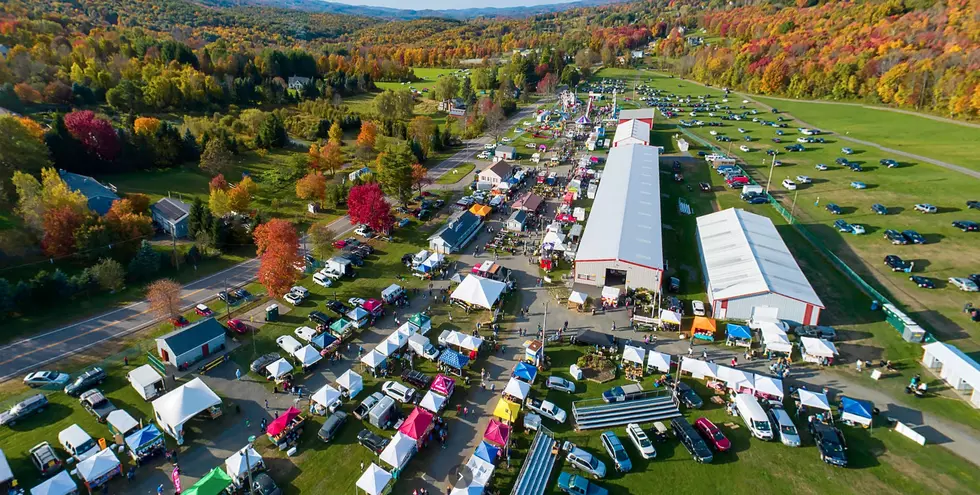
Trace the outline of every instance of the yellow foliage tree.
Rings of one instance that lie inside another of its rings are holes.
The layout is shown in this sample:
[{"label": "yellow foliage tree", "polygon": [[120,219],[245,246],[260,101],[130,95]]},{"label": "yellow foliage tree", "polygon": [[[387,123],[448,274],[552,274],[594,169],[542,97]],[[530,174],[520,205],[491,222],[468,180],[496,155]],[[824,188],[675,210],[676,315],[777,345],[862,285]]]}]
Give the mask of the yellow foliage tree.
[{"label": "yellow foliage tree", "polygon": [[161,124],[159,119],[151,117],[140,117],[134,120],[134,132],[139,135],[143,135],[150,136],[156,133]]}]

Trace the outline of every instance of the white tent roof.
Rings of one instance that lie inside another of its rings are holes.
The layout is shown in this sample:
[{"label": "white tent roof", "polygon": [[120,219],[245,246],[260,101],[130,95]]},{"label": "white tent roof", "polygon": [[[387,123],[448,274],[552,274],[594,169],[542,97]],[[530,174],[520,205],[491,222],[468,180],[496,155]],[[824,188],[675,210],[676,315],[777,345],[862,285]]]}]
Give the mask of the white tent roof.
[{"label": "white tent roof", "polygon": [[604,299],[617,299],[622,291],[616,287],[607,286],[603,286],[601,293],[601,297]]},{"label": "white tent roof", "polygon": [[649,143],[650,139],[651,126],[647,122],[631,119],[617,125],[613,139],[613,143],[617,143],[631,138],[645,143]]},{"label": "white tent roof", "polygon": [[469,274],[452,293],[451,298],[461,300],[469,304],[478,306],[489,309],[495,304],[506,287],[505,283]]},{"label": "white tent roof", "polygon": [[335,381],[341,387],[348,390],[354,389],[358,386],[363,384],[363,380],[361,376],[349,369]]},{"label": "white tent roof", "polygon": [[399,347],[394,343],[388,340],[384,340],[376,346],[375,351],[386,357],[391,356],[394,352],[398,351]]},{"label": "white tent roof", "polygon": [[385,340],[400,348],[406,345],[408,341],[409,335],[396,330],[389,335]]},{"label": "white tent roof", "polygon": [[803,405],[830,411],[831,409],[828,398],[822,392],[813,392],[803,389],[798,390],[800,400]]},{"label": "white tent roof", "polygon": [[175,428],[201,412],[213,406],[221,404],[221,400],[200,378],[196,378],[151,402],[157,418],[168,426]]},{"label": "white tent roof", "polygon": [[380,455],[380,459],[387,464],[395,469],[399,469],[405,465],[417,447],[416,441],[400,432],[397,432]]},{"label": "white tent roof", "polygon": [[369,495],[380,495],[385,489],[388,484],[392,479],[392,475],[372,462],[355,484],[357,487],[363,490]]},{"label": "white tent roof", "polygon": [[293,370],[293,365],[284,358],[280,358],[280,359],[270,364],[266,368],[266,370],[275,380],[289,373]]},{"label": "white tent roof", "polygon": [[682,358],[681,363],[681,372],[690,372],[694,378],[718,378],[718,366],[709,362],[688,358]]},{"label": "white tent roof", "polygon": [[455,330],[451,330],[444,341],[448,344],[459,346],[465,336],[461,333]]},{"label": "white tent roof", "polygon": [[823,304],[812,287],[770,219],[738,208],[731,208],[697,217],[697,233],[706,271],[709,300],[722,300],[757,294],[774,293],[823,308]]},{"label": "white tent roof", "polygon": [[425,264],[430,266],[435,267],[442,263],[444,260],[444,255],[440,253],[434,253],[426,259]]},{"label": "white tent roof", "polygon": [[955,376],[959,377],[974,388],[980,388],[980,365],[973,359],[961,351],[955,346],[941,342],[936,342],[923,345],[923,350],[928,354],[932,355],[942,363],[945,376]]},{"label": "white tent roof", "polygon": [[515,378],[511,378],[504,390],[504,394],[516,397],[522,401],[526,399],[531,387],[528,383],[518,380]]},{"label": "white tent roof", "polygon": [[[225,470],[228,475],[234,479],[237,479],[244,475],[250,470],[263,462],[262,456],[250,445],[247,446],[236,452],[226,459],[225,464]],[[246,466],[246,450],[248,454],[248,463]]]},{"label": "white tent roof", "polygon": [[0,452],[0,481],[6,481],[14,478],[14,476],[5,455],[1,449]]},{"label": "white tent roof", "polygon": [[476,484],[484,486],[488,484],[495,468],[493,464],[475,455],[472,455],[466,464],[473,475],[473,479],[471,485],[475,483]]},{"label": "white tent roof", "polygon": [[341,398],[341,393],[333,387],[329,385],[325,385],[311,395],[311,400],[324,407],[327,407]]},{"label": "white tent roof", "polygon": [[118,431],[124,433],[135,427],[139,427],[139,423],[127,412],[121,409],[117,409],[108,413],[106,420],[110,424]]},{"label": "white tent roof", "polygon": [[565,237],[561,232],[548,231],[545,235],[542,241],[542,247],[556,251],[565,251],[566,247],[564,243]]},{"label": "white tent roof", "polygon": [[647,365],[665,373],[670,371],[671,356],[670,355],[651,350],[648,352],[647,361]]},{"label": "white tent roof", "polygon": [[619,260],[657,269],[664,268],[662,239],[659,157],[657,148],[649,146],[634,146],[613,147],[609,152],[606,165],[577,253],[576,262],[595,260]]},{"label": "white tent roof", "polygon": [[447,399],[441,395],[437,394],[430,390],[424,395],[419,404],[420,407],[429,411],[435,414],[439,413],[439,412],[444,405]]},{"label": "white tent roof", "polygon": [[572,291],[568,298],[569,301],[578,304],[585,304],[588,296],[584,292]]},{"label": "white tent roof", "polygon": [[805,337],[801,337],[801,341],[804,348],[805,353],[813,356],[831,358],[838,354],[836,347],[833,343],[821,338]]},{"label": "white tent roof", "polygon": [[77,485],[66,470],[62,470],[49,479],[32,488],[29,493],[32,495],[66,495],[74,492],[78,489]]},{"label": "white tent roof", "polygon": [[163,378],[153,367],[148,364],[145,364],[129,372],[128,375],[130,382],[141,388],[154,384],[163,380]]},{"label": "white tent roof", "polygon": [[755,391],[761,393],[778,397],[781,399],[784,397],[783,386],[782,380],[764,375],[757,374],[755,377]]},{"label": "white tent roof", "polygon": [[408,338],[416,333],[416,327],[408,322],[404,322],[395,332],[396,333],[401,334]]},{"label": "white tent roof", "polygon": [[667,309],[662,309],[660,313],[660,320],[680,325],[682,316],[678,313]]},{"label": "white tent roof", "polygon": [[787,334],[778,328],[779,327],[763,327],[762,333],[763,341],[767,349],[778,352],[792,352],[792,345],[789,341]]},{"label": "white tent roof", "polygon": [[310,366],[316,363],[322,359],[322,357],[319,352],[311,345],[308,344],[297,351],[294,355],[302,364],[304,366]]},{"label": "white tent roof", "polygon": [[732,368],[725,366],[718,366],[718,379],[725,382],[730,388],[735,389],[744,388],[754,389],[755,385],[755,374],[736,368]]},{"label": "white tent roof", "polygon": [[655,116],[655,108],[651,107],[646,108],[630,109],[621,110],[618,115],[619,120],[628,119],[653,119]]},{"label": "white tent roof", "polygon": [[623,360],[633,362],[642,365],[644,364],[645,350],[641,348],[628,345],[624,345]]},{"label": "white tent roof", "polygon": [[386,357],[376,350],[372,349],[372,350],[368,352],[361,358],[361,362],[371,368],[375,368],[383,362],[385,361]]},{"label": "white tent roof", "polygon": [[78,476],[85,481],[92,481],[106,474],[120,466],[120,462],[110,447],[101,451],[85,460],[78,463],[77,468]]},{"label": "white tent roof", "polygon": [[463,348],[473,351],[477,351],[482,344],[484,340],[482,338],[469,335],[463,335],[460,341],[459,345]]}]

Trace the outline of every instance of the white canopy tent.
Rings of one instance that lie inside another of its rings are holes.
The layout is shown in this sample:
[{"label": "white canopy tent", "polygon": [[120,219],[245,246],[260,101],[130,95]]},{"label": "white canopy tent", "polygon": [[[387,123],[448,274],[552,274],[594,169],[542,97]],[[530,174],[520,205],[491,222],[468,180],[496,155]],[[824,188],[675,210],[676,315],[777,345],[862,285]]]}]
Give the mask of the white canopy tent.
[{"label": "white canopy tent", "polygon": [[349,369],[337,379],[336,382],[341,391],[345,391],[349,398],[354,398],[363,388],[363,380],[361,376]]},{"label": "white canopy tent", "polygon": [[183,444],[183,426],[186,421],[203,412],[222,403],[221,399],[199,378],[194,379],[152,402],[155,418],[161,428],[176,439],[179,444]]},{"label": "white canopy tent", "polygon": [[85,460],[78,463],[76,468],[79,478],[85,482],[91,482],[113,471],[121,468],[121,464],[117,457],[111,448],[107,448],[90,457]]},{"label": "white canopy tent", "polygon": [[782,380],[764,375],[755,374],[755,389],[756,393],[777,397],[781,400],[784,398],[783,385]]},{"label": "white canopy tent", "polygon": [[308,344],[307,345],[298,350],[294,355],[300,362],[302,366],[307,367],[311,366],[323,359],[319,352],[312,345]]},{"label": "white canopy tent", "polygon": [[225,460],[225,473],[238,483],[247,476],[248,472],[253,470],[264,463],[262,456],[250,445],[248,445],[233,454]]},{"label": "white canopy tent", "polygon": [[682,316],[679,313],[665,309],[662,309],[660,313],[660,318],[662,322],[673,323],[671,324],[680,325]]},{"label": "white canopy tent", "polygon": [[830,411],[831,409],[828,398],[822,392],[813,392],[803,389],[798,389],[799,399],[802,405]]},{"label": "white canopy tent", "polygon": [[455,330],[451,330],[445,339],[446,344],[457,346],[460,346],[464,336],[463,334]]},{"label": "white canopy tent", "polygon": [[376,368],[385,361],[386,357],[375,349],[368,352],[361,358],[361,362],[371,368]]},{"label": "white canopy tent", "polygon": [[138,422],[127,412],[121,409],[117,409],[112,411],[107,415],[106,420],[116,431],[125,436],[127,434],[132,430],[140,426]]},{"label": "white canopy tent", "polygon": [[644,363],[644,361],[646,350],[641,348],[629,345],[624,345],[623,360],[628,361],[638,364],[642,366]]},{"label": "white canopy tent", "polygon": [[526,399],[532,385],[512,377],[502,393],[518,398],[522,401]]},{"label": "white canopy tent", "polygon": [[588,295],[584,293],[576,291],[571,291],[571,292],[568,298],[569,302],[582,305],[586,304]]},{"label": "white canopy tent", "polygon": [[489,309],[498,301],[500,296],[506,288],[505,283],[469,274],[452,293],[451,298],[461,301],[468,304]]},{"label": "white canopy tent", "polygon": [[602,299],[617,300],[621,292],[620,288],[608,286],[603,286],[601,291],[601,295]]},{"label": "white canopy tent", "polygon": [[369,495],[380,495],[385,492],[387,485],[391,482],[392,478],[391,474],[372,462],[355,484],[357,487],[364,491]]},{"label": "white canopy tent", "polygon": [[466,464],[473,476],[472,484],[475,483],[483,486],[488,485],[495,469],[493,464],[475,455],[472,455]]},{"label": "white canopy tent", "polygon": [[284,358],[280,358],[280,359],[270,364],[266,367],[266,371],[272,379],[277,380],[292,372],[294,366]]},{"label": "white canopy tent", "polygon": [[389,357],[400,349],[395,343],[388,340],[383,340],[376,346],[374,350],[380,354],[385,357]]},{"label": "white canopy tent", "polygon": [[767,351],[786,353],[788,354],[792,352],[792,345],[790,342],[786,333],[777,327],[772,325],[763,325],[762,332],[763,342]]},{"label": "white canopy tent", "polygon": [[671,355],[650,350],[648,353],[647,360],[647,366],[655,368],[655,369],[668,374],[670,371]]},{"label": "white canopy tent", "polygon": [[393,468],[401,470],[417,449],[417,442],[401,432],[397,432],[380,455],[381,460]]},{"label": "white canopy tent", "polygon": [[329,408],[333,403],[339,401],[341,397],[341,392],[329,385],[325,385],[311,395],[311,400],[316,403],[325,408]]},{"label": "white canopy tent", "polygon": [[545,235],[542,241],[542,248],[547,250],[560,251],[565,251],[566,247],[564,242],[565,238],[563,233],[552,231],[548,231]]},{"label": "white canopy tent", "polygon": [[405,322],[394,332],[398,334],[403,335],[407,338],[410,337],[416,333],[416,327],[408,322]]},{"label": "white canopy tent", "polygon": [[690,358],[682,358],[681,363],[681,372],[689,372],[693,377],[698,379],[711,378],[718,378],[718,366],[712,363]]},{"label": "white canopy tent", "polygon": [[439,413],[445,405],[447,399],[441,395],[430,390],[424,395],[419,404],[420,407],[435,414]]},{"label": "white canopy tent", "polygon": [[385,340],[396,346],[396,348],[401,348],[405,346],[408,341],[409,335],[408,335],[397,330],[391,333]]},{"label": "white canopy tent", "polygon": [[47,480],[30,489],[30,495],[66,495],[76,493],[78,489],[77,485],[66,470],[62,470]]},{"label": "white canopy tent", "polygon": [[477,351],[480,347],[484,341],[482,338],[470,335],[463,335],[460,341],[459,346],[465,349],[473,351]]},{"label": "white canopy tent", "polygon": [[836,347],[832,342],[820,338],[806,337],[801,337],[800,340],[803,346],[804,358],[806,361],[808,356],[817,360],[824,359],[830,359],[838,354]]},{"label": "white canopy tent", "polygon": [[729,388],[738,391],[745,388],[754,390],[755,384],[755,374],[739,369],[722,366],[718,366],[718,379],[726,383]]}]

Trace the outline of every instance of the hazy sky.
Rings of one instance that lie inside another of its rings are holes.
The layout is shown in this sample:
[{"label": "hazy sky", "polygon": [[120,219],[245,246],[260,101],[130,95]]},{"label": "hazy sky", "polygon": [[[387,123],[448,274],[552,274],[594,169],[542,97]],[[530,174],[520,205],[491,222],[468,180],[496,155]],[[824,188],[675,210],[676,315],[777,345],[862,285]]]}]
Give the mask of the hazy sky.
[{"label": "hazy sky", "polygon": [[415,0],[411,1],[401,0],[330,0],[336,2],[353,5],[380,6],[394,8],[418,10],[425,9],[455,9],[485,7],[495,7],[502,8],[507,7],[541,5],[547,4],[566,3],[572,0],[445,0]]}]

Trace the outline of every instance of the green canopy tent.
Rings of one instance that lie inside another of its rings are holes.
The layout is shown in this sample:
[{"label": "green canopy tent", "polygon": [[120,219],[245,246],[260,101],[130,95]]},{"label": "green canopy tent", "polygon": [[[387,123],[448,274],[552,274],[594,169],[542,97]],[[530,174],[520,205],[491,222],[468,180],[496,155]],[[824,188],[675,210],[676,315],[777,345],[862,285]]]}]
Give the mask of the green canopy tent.
[{"label": "green canopy tent", "polygon": [[224,492],[232,483],[231,477],[220,468],[216,467],[192,486],[183,492],[183,495],[218,495]]}]

